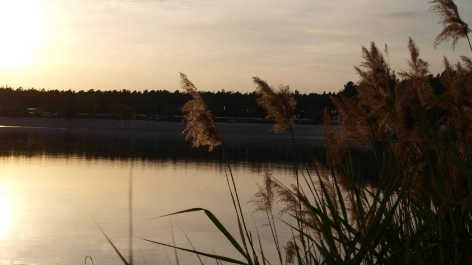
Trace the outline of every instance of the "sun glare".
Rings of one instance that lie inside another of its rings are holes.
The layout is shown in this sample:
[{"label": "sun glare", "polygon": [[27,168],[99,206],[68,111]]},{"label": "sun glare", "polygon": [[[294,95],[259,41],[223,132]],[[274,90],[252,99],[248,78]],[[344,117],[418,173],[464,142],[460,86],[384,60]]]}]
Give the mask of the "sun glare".
[{"label": "sun glare", "polygon": [[0,2],[0,9],[2,13],[0,17],[0,35],[2,39],[0,43],[0,67],[14,66],[34,61],[34,53],[39,47],[43,40],[44,34],[44,22],[45,12],[38,0],[4,0]]}]

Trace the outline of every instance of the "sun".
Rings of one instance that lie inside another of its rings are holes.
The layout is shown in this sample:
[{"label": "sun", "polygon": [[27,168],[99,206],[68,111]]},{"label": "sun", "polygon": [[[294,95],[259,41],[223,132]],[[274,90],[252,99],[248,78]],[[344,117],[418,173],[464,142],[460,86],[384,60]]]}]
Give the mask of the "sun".
[{"label": "sun", "polygon": [[45,12],[38,0],[0,0],[0,9],[1,13],[0,18],[0,67],[4,67],[15,66],[34,61],[34,53],[40,46],[44,38],[44,24]]}]

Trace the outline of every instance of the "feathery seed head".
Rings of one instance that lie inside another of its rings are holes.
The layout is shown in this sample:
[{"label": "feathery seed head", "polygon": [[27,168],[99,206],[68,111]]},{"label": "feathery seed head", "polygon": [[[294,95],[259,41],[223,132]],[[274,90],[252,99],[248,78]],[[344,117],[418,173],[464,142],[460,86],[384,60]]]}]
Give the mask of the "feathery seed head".
[{"label": "feathery seed head", "polygon": [[271,87],[263,80],[257,77],[254,77],[254,82],[257,86],[256,89],[256,93],[259,97],[256,102],[263,108],[266,109],[268,114],[267,117],[270,118],[274,118],[276,123],[271,129],[276,133],[282,133],[288,131],[293,125],[293,120],[296,116],[295,114],[296,102],[290,93],[289,86],[280,85],[277,91],[272,87]]},{"label": "feathery seed head", "polygon": [[181,88],[185,90],[186,93],[191,95],[193,99],[184,104],[181,108],[181,110],[184,115],[184,120],[188,123],[182,134],[186,133],[187,131],[186,140],[193,139],[192,143],[192,147],[209,146],[209,151],[211,151],[217,146],[222,144],[220,135],[213,119],[212,114],[203,100],[197,89],[191,81],[187,77],[185,74],[181,73]]},{"label": "feathery seed head", "polygon": [[429,2],[429,3],[434,5],[429,8],[430,13],[431,12],[437,13],[441,18],[439,23],[442,23],[444,27],[443,31],[436,37],[434,44],[435,49],[442,41],[448,41],[452,40],[452,44],[451,48],[454,50],[457,43],[460,38],[465,38],[469,32],[471,32],[467,24],[460,18],[457,7],[453,0],[434,0]]},{"label": "feathery seed head", "polygon": [[360,143],[364,149],[366,149],[372,137],[372,133],[371,126],[372,128],[371,120],[367,112],[360,104],[356,104],[352,99],[342,95],[340,100],[335,97],[331,97],[331,100],[338,110],[338,119],[341,123],[343,127],[344,132],[347,139],[356,141]]},{"label": "feathery seed head", "polygon": [[429,64],[418,56],[420,55],[419,49],[413,40],[410,37],[408,46],[410,53],[411,59],[407,59],[407,63],[410,68],[406,71],[400,71],[399,74],[401,77],[407,80],[408,89],[413,92],[414,96],[418,97],[422,106],[427,109],[431,108],[433,103],[432,101],[434,97],[432,87],[428,84]]},{"label": "feathery seed head", "polygon": [[268,168],[264,176],[264,181],[262,185],[258,184],[258,192],[254,194],[250,202],[252,202],[255,207],[254,213],[258,211],[264,212],[271,213],[275,198],[275,191],[278,186],[272,179],[272,172]]},{"label": "feathery seed head", "polygon": [[296,247],[292,238],[292,240],[287,241],[287,244],[285,248],[286,250],[286,263],[290,264],[294,264],[295,256],[297,252]]},{"label": "feathery seed head", "polygon": [[325,108],[324,113],[324,127],[326,135],[326,141],[325,145],[327,150],[328,163],[331,163],[331,166],[340,165],[342,164],[343,158],[346,152],[346,146],[343,142],[344,138],[342,130],[338,128],[334,128],[330,123],[330,117],[329,112],[327,108]]}]

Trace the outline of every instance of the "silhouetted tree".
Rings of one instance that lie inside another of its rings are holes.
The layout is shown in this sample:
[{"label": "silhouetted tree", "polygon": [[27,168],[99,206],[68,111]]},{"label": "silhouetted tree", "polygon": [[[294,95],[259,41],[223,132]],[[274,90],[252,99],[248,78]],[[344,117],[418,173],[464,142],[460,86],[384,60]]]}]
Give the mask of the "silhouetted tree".
[{"label": "silhouetted tree", "polygon": [[349,81],[345,86],[344,84],[344,89],[339,92],[338,94],[341,94],[348,97],[352,97],[357,95],[358,94],[357,90],[357,86],[351,81]]}]

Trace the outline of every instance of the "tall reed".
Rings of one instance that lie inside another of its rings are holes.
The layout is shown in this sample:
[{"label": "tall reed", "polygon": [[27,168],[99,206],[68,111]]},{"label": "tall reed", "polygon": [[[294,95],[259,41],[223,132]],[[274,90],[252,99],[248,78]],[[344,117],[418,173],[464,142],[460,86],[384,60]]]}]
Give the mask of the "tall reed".
[{"label": "tall reed", "polygon": [[452,48],[454,49],[457,43],[460,38],[466,38],[472,51],[472,46],[469,39],[468,35],[471,31],[467,23],[464,22],[459,15],[459,12],[457,6],[453,0],[435,0],[428,2],[434,5],[430,7],[430,11],[438,14],[441,18],[440,23],[442,23],[444,27],[443,31],[437,36],[435,40],[434,45],[436,47],[442,42],[452,40]]},{"label": "tall reed", "polygon": [[[284,185],[268,170],[261,185],[251,201],[257,210],[265,212],[280,264],[303,264],[472,264],[472,154],[472,59],[462,56],[462,61],[453,65],[444,57],[444,71],[439,80],[446,89],[444,93],[435,92],[428,80],[429,64],[420,57],[420,49],[410,37],[407,46],[411,55],[407,62],[408,68],[395,74],[373,41],[369,47],[362,47],[363,62],[355,69],[359,76],[358,95],[353,98],[343,96],[331,97],[337,109],[333,112],[326,110],[324,120],[327,166],[315,160],[305,161],[292,129],[296,103],[291,94],[288,86],[270,87],[262,78],[254,78],[259,103],[276,122],[272,130],[277,133],[290,131],[294,150],[293,159],[296,170],[296,183],[289,187]],[[240,254],[244,257],[244,261],[183,248],[145,239],[150,242],[237,264],[268,264],[272,257],[266,257],[260,239],[258,250],[245,222],[234,175],[217,127],[208,108],[196,88],[185,75],[181,74],[181,87],[194,98],[182,107],[187,126],[187,139],[193,139],[193,146],[208,145],[210,151],[221,145],[227,171],[227,182],[239,226],[241,245],[209,210],[198,208],[183,210],[169,215],[203,211]],[[446,40],[453,40],[453,49],[460,38],[468,38],[469,27],[460,18],[453,0],[435,0],[430,10],[439,14],[445,27],[436,40],[435,46]],[[355,142],[367,152],[373,152],[377,169],[369,174],[379,179],[378,186],[367,185],[359,180],[363,177],[354,165],[350,147]],[[289,215],[296,221],[295,225],[283,221],[292,231],[293,237],[283,246],[279,239],[273,205],[277,202],[284,204],[282,212]],[[329,121],[334,112],[343,126],[332,126]]]}]

